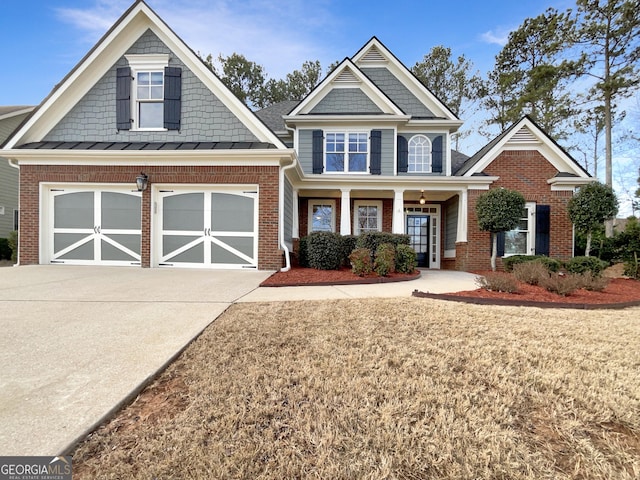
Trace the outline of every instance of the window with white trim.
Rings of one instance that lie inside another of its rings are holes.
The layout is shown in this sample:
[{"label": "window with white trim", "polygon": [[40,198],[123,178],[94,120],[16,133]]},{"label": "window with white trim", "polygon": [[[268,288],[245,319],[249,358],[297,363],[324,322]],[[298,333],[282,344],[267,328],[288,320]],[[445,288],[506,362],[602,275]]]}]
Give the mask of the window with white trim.
[{"label": "window with white trim", "polygon": [[164,130],[164,85],[165,81],[164,70],[168,65],[170,55],[126,55],[131,71],[133,79],[133,85],[131,97],[132,106],[131,108],[133,120],[131,130]]},{"label": "window with white trim", "polygon": [[322,231],[335,232],[336,205],[335,200],[310,200],[308,203],[308,232]]},{"label": "window with white trim", "polygon": [[408,141],[408,172],[413,172],[428,173],[432,172],[432,147],[430,139],[424,135],[415,135]]},{"label": "window with white trim", "polygon": [[504,256],[517,255],[531,255],[535,254],[535,210],[536,204],[531,202],[526,204],[516,229],[506,232],[504,236],[505,240],[504,251]]},{"label": "window with white trim", "polygon": [[382,231],[382,201],[371,201],[359,200],[354,202],[354,225],[353,229],[355,236],[365,232],[369,232]]},{"label": "window with white trim", "polygon": [[340,173],[358,173],[367,172],[368,164],[368,132],[327,132],[325,136],[325,172]]}]

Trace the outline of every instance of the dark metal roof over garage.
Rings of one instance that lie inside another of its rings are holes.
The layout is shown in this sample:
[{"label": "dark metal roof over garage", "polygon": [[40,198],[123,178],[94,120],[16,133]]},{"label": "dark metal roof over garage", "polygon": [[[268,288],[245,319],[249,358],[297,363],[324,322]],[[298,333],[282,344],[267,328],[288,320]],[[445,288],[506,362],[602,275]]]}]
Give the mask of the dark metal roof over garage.
[{"label": "dark metal roof over garage", "polygon": [[244,150],[273,149],[277,148],[274,144],[263,142],[150,142],[34,142],[19,146],[20,149],[49,150],[108,150],[112,151],[123,150],[220,150]]}]

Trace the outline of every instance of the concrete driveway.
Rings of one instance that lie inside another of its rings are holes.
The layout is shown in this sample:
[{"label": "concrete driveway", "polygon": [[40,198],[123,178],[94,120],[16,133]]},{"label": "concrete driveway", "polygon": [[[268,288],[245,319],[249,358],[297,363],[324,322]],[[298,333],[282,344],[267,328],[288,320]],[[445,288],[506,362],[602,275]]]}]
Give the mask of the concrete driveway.
[{"label": "concrete driveway", "polygon": [[231,304],[256,288],[270,272],[161,269],[147,269],[119,267],[24,266],[0,268],[0,455],[56,455],[64,451],[106,415],[119,407],[150,377],[181,352],[184,347]]}]

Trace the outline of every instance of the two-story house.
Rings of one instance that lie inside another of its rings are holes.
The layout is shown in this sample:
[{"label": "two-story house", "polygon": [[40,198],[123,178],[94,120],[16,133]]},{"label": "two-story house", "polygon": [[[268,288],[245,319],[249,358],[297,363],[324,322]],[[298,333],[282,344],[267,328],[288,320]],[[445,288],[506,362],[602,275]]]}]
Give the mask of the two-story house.
[{"label": "two-story house", "polygon": [[566,258],[572,255],[573,236],[565,205],[576,187],[591,180],[588,174],[529,118],[522,119],[470,158],[451,149],[451,135],[463,124],[375,37],[331,72],[303,101],[279,103],[254,114],[233,95],[202,61],[143,1],[136,1],[0,149],[0,154],[20,165],[20,264],[49,263],[278,269],[288,265],[296,239],[318,229],[353,234],[369,231],[408,233],[423,265],[432,268],[483,269],[489,265],[489,234],[479,231],[475,218],[475,198],[488,188],[511,187],[523,192],[528,202],[519,228],[504,235],[501,254],[537,253]]}]

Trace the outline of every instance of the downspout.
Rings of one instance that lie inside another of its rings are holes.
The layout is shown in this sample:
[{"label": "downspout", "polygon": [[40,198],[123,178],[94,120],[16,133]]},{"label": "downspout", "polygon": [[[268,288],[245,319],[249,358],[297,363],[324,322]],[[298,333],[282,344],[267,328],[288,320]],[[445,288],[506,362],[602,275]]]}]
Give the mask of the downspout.
[{"label": "downspout", "polygon": [[293,168],[296,166],[297,159],[294,155],[293,161],[288,165],[280,168],[279,189],[279,238],[280,244],[285,253],[285,267],[280,270],[285,273],[291,269],[290,251],[285,242],[284,235],[284,197],[285,175],[285,170]]},{"label": "downspout", "polygon": [[[20,237],[20,228],[18,228],[17,236],[18,234],[17,243],[18,252],[16,255],[16,262],[14,265],[15,267],[20,266],[20,257],[19,253]],[[20,170],[20,168],[16,161],[14,164],[15,160],[7,159],[8,164],[12,167],[18,170]],[[20,212],[20,182],[18,182],[18,212]]]}]

